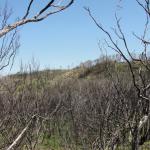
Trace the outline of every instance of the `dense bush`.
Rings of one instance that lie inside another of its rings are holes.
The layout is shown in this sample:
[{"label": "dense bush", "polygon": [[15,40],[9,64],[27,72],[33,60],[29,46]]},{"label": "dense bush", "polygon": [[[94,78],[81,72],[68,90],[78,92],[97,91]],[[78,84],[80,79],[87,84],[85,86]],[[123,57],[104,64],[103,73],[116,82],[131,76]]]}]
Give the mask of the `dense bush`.
[{"label": "dense bush", "polygon": [[[65,79],[54,81],[50,76],[50,74],[38,72],[32,74],[32,72],[28,74],[22,74],[18,76],[10,76],[1,79],[0,106],[1,111],[0,118],[0,149],[5,148],[12,143],[26,126],[34,115],[36,116],[33,120],[25,135],[20,140],[15,149],[40,149],[42,146],[46,148],[61,149],[102,149],[118,147],[123,149],[131,145],[133,137],[135,126],[137,126],[136,121],[139,121],[143,115],[143,111],[148,103],[141,101],[142,102],[137,101],[137,93],[132,82],[128,68],[116,62],[110,62],[107,64],[100,64],[87,69],[95,70],[97,67],[102,68],[102,72],[97,74],[97,78],[93,78]],[[144,135],[150,135],[149,124],[145,126],[141,132],[141,144],[150,139],[150,137]],[[107,68],[103,69],[103,65],[107,66]],[[144,79],[147,80],[147,74]]]}]

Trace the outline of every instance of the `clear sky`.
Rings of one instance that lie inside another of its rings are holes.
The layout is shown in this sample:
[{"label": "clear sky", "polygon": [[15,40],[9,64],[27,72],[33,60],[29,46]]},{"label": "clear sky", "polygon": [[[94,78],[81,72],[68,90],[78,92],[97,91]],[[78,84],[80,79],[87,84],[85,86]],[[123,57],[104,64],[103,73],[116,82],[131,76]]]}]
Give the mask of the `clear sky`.
[{"label": "clear sky", "polygon": [[[19,66],[20,62],[26,63],[30,62],[33,56],[40,64],[41,68],[47,67],[54,68],[67,68],[68,66],[72,67],[77,65],[81,62],[88,60],[93,60],[99,57],[101,53],[98,47],[98,41],[104,42],[103,41],[105,37],[103,33],[99,31],[87,14],[87,12],[82,8],[85,6],[90,7],[96,19],[109,29],[115,25],[114,17],[116,11],[122,18],[123,30],[127,33],[128,41],[132,49],[138,43],[134,43],[134,39],[131,38],[132,30],[140,34],[144,24],[144,16],[140,7],[136,4],[135,0],[125,0],[119,4],[124,8],[120,9],[116,6],[120,0],[76,0],[74,4],[69,8],[61,13],[57,14],[51,16],[45,20],[39,23],[35,23],[26,25],[20,28],[20,40],[21,46],[17,55],[12,72],[16,72],[19,71]],[[27,4],[29,0],[8,0],[9,6],[13,8],[14,12],[13,18],[16,18],[24,14]],[[33,12],[41,6],[43,0],[35,0],[38,2],[34,5]],[[7,0],[0,0],[0,4],[2,7]],[[108,53],[112,53],[110,50]]]}]

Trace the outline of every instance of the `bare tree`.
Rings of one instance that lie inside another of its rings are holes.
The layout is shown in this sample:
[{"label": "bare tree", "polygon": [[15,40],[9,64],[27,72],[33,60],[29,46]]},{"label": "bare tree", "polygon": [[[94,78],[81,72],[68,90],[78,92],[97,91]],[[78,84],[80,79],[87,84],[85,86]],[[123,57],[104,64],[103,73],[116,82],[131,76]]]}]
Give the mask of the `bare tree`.
[{"label": "bare tree", "polygon": [[[9,9],[8,4],[7,2],[4,7],[4,8],[0,10],[0,42],[1,46],[0,51],[0,70],[7,66],[11,63],[13,64],[13,61],[15,57],[17,51],[19,47],[19,42],[18,27],[32,22],[37,22],[41,21],[45,19],[51,15],[55,14],[62,11],[66,9],[73,4],[74,0],[52,0],[48,1],[45,5],[35,12],[35,14],[32,13],[33,9],[33,5],[35,2],[35,0],[29,0],[29,4],[27,6],[26,11],[22,17],[17,19],[18,20],[13,23],[11,23],[9,22],[13,12],[12,13],[12,9]],[[45,2],[41,2],[41,7],[42,5]]]},{"label": "bare tree", "polygon": [[[12,15],[12,10],[8,8],[8,3],[5,4],[4,8],[0,10],[0,70],[2,70],[9,65],[11,65],[12,66],[18,49],[20,45],[19,42],[18,28],[28,23],[34,22],[39,22],[45,19],[51,15],[55,14],[62,11],[66,9],[73,4],[74,0],[50,0],[46,2],[48,3],[42,2],[41,3],[41,8],[34,13],[36,14],[33,14],[33,5],[35,2],[35,0],[29,0],[26,10],[23,16],[12,23],[10,23],[10,19]],[[13,110],[13,106],[17,108],[14,110],[17,110],[18,106],[21,108],[14,100],[13,97],[15,90],[11,90],[11,88],[7,88],[7,92],[10,94],[10,98],[7,103],[11,103],[11,107],[6,107],[9,109],[5,110],[5,115],[0,117],[0,134],[3,134],[3,126],[6,130],[6,132],[8,131],[9,133],[4,133],[5,135],[5,139],[4,144],[0,149],[6,146],[9,149],[15,149],[13,148],[19,146],[21,140],[24,135],[29,130],[32,123],[32,119],[27,119],[25,116],[21,121],[22,125],[24,129],[19,135],[19,127],[16,131],[12,129],[12,128],[17,124],[12,122],[9,125],[8,121],[9,122],[12,118],[13,121],[13,116],[9,117],[9,113]],[[61,101],[56,105],[56,109],[50,114],[54,115],[58,108],[59,109]],[[21,118],[16,115],[18,114],[14,113],[15,117],[14,122],[15,122],[15,120],[19,123]],[[1,98],[0,108],[1,107],[2,108],[1,113],[5,109]],[[32,137],[28,136],[27,135],[28,143],[33,147],[32,143],[30,139]],[[40,131],[41,127],[42,126],[38,126],[38,130]],[[36,113],[38,112],[33,112],[33,117]],[[18,82],[16,85],[20,86]],[[7,104],[6,100],[4,103]],[[19,136],[16,137],[17,133]],[[28,123],[27,120],[30,120]],[[36,145],[36,141],[35,143],[34,145]],[[7,125],[6,126],[7,122],[8,126]],[[38,131],[37,134],[38,136]]]},{"label": "bare tree", "polygon": [[[11,66],[13,63],[13,59],[14,61],[15,56],[20,45],[19,42],[19,37],[17,27],[15,30],[10,32],[7,34],[6,34],[0,38],[0,70],[1,70],[12,63]],[[12,14],[12,10],[8,8],[8,4],[6,3],[4,7],[0,11],[0,30],[1,30],[6,26],[7,26],[9,20]]]},{"label": "bare tree", "polygon": [[[135,104],[134,109],[135,110],[131,115],[133,118],[132,123],[126,122],[128,123],[124,126],[130,126],[130,128],[128,128],[132,135],[132,150],[138,150],[139,148],[139,144],[142,143],[143,144],[147,139],[148,141],[147,133],[144,133],[144,139],[141,143],[141,140],[142,138],[140,134],[143,127],[147,124],[150,119],[150,100],[149,93],[150,85],[149,81],[147,77],[147,73],[148,75],[150,70],[149,66],[150,66],[148,54],[148,50],[150,42],[149,41],[148,37],[148,33],[150,14],[150,2],[149,0],[139,1],[141,0],[136,0],[139,6],[140,6],[144,9],[146,18],[145,26],[143,30],[143,35],[139,36],[135,33],[133,33],[133,36],[139,41],[140,41],[143,47],[143,50],[141,50],[141,55],[139,58],[135,58],[133,55],[124,32],[123,33],[122,27],[120,24],[120,18],[117,17],[117,15],[115,16],[116,22],[116,28],[113,28],[113,33],[106,29],[102,24],[98,22],[92,14],[91,10],[89,8],[85,8],[89,15],[96,25],[107,37],[107,39],[105,39],[106,45],[111,49],[118,53],[124,60],[128,65],[130,72],[131,78],[132,76],[131,81],[133,84],[136,91],[138,97]],[[138,71],[134,69],[134,65],[138,67]],[[118,43],[123,43],[123,47],[118,45],[120,44]],[[141,109],[141,104],[143,107],[143,109]],[[117,36],[117,39],[114,38],[114,34],[116,38]],[[115,137],[118,138],[119,135]]]}]

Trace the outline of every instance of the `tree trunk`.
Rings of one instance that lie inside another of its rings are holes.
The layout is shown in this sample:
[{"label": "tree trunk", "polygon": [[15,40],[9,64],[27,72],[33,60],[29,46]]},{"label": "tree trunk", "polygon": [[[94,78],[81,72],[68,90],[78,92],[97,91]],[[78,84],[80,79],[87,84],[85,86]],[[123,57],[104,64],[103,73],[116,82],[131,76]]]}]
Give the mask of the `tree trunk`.
[{"label": "tree trunk", "polygon": [[138,127],[135,127],[134,132],[133,130],[132,141],[132,150],[139,150],[139,132]]}]

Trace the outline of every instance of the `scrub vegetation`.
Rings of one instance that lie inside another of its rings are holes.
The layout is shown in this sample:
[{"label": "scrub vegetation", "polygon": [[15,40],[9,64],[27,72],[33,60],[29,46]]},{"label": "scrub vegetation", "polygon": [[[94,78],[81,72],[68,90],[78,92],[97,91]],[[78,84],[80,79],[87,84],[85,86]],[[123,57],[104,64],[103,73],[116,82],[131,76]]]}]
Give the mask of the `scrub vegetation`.
[{"label": "scrub vegetation", "polygon": [[[140,10],[142,8],[145,18],[145,24],[142,35],[132,33],[135,38],[141,45],[135,53],[133,54],[121,24],[121,19],[115,14],[116,26],[111,31],[96,20],[90,8],[85,8],[86,12],[99,30],[106,35],[105,43],[107,47],[107,51],[112,50],[117,54],[114,56],[105,55],[94,61],[89,61],[82,63],[77,68],[62,70],[40,70],[34,61],[26,67],[22,65],[20,71],[13,75],[2,76],[0,79],[0,149],[3,150],[150,150],[150,67],[149,44],[150,46],[149,34],[150,0],[135,0]],[[0,12],[0,71],[9,66],[13,65],[17,51],[20,46],[18,32],[18,28],[26,24],[41,21],[52,15],[60,12],[71,6],[75,0],[61,0],[63,1],[52,0],[45,2],[41,2],[41,8],[34,14],[33,7],[36,0],[30,0],[23,16],[18,18],[13,24],[11,18],[12,13],[11,9],[9,10],[7,4]],[[102,51],[105,49],[100,47]]]}]

